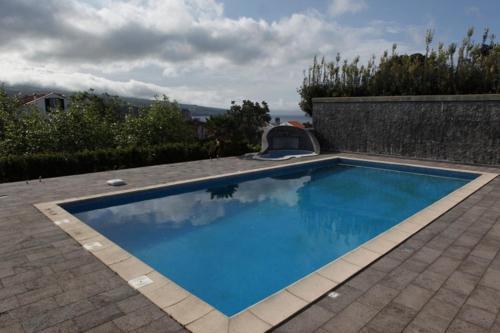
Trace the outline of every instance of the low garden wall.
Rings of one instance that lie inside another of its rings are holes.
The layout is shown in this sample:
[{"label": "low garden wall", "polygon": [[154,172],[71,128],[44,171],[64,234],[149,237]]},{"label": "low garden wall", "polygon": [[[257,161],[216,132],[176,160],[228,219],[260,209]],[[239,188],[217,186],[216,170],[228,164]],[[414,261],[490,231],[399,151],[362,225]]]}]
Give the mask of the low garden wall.
[{"label": "low garden wall", "polygon": [[396,155],[416,158],[496,165],[500,164],[500,94],[486,95],[407,96],[319,98],[313,99],[313,125],[323,151],[338,152],[357,152],[377,154]]}]

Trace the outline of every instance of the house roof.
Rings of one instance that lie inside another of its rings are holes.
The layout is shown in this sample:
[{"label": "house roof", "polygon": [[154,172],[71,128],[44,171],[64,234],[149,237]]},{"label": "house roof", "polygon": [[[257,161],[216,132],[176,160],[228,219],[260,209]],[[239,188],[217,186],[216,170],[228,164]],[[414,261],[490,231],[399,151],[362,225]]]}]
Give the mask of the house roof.
[{"label": "house roof", "polygon": [[294,127],[301,128],[305,128],[305,127],[301,122],[293,120],[289,120],[288,122],[287,120],[287,124]]},{"label": "house roof", "polygon": [[47,93],[35,93],[31,95],[26,95],[20,98],[23,105],[30,104],[40,99],[45,98],[51,95],[56,95],[59,97],[60,97],[64,98],[65,97],[61,94],[54,92],[51,92]]}]

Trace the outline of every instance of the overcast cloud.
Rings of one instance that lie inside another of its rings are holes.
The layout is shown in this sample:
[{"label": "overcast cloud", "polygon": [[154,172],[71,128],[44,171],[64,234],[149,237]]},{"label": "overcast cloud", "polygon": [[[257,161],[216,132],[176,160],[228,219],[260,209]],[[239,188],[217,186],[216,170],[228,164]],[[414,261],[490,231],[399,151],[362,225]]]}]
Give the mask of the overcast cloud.
[{"label": "overcast cloud", "polygon": [[329,13],[320,13],[313,9],[298,13],[273,21],[244,17],[236,19],[225,17],[223,5],[214,0],[148,0],[124,1],[112,0],[88,2],[81,0],[1,0],[0,5],[0,80],[9,84],[32,84],[59,87],[65,89],[94,89],[122,95],[148,98],[163,93],[182,102],[211,106],[227,107],[230,101],[248,98],[255,100],[267,100],[273,110],[296,110],[298,99],[296,90],[300,85],[303,74],[315,54],[333,57],[338,51],[349,58],[359,53],[364,59],[391,47],[392,43],[399,42],[401,50],[414,50],[416,45],[404,41],[420,27],[406,27],[393,23],[376,21],[354,26],[341,25],[335,20],[339,15],[361,11],[369,5],[364,1],[332,1]]}]

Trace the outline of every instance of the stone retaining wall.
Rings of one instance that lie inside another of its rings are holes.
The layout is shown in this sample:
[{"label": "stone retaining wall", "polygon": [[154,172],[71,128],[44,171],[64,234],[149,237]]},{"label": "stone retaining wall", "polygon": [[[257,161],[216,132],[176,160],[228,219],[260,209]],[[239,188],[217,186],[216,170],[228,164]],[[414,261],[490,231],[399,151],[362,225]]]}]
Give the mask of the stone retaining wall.
[{"label": "stone retaining wall", "polygon": [[427,159],[498,165],[500,161],[500,94],[490,95],[422,96],[319,98],[313,99],[313,124],[323,151],[338,152],[356,152],[395,155]]}]

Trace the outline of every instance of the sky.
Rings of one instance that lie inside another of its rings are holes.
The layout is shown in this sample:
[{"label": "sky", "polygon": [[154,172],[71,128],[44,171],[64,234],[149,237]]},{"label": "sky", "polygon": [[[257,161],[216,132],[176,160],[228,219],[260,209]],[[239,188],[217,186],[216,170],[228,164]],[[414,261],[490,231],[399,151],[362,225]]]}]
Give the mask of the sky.
[{"label": "sky", "polygon": [[227,108],[232,100],[268,101],[272,113],[299,113],[297,88],[301,85],[303,74],[316,54],[332,60],[338,52],[347,60],[359,55],[364,62],[373,55],[379,55],[397,42],[399,53],[423,52],[425,30],[435,30],[435,42],[460,42],[469,26],[476,27],[476,39],[480,39],[483,29],[488,26],[494,34],[500,34],[500,0],[494,0],[264,0],[29,0],[0,0],[0,82],[7,84],[27,84],[69,90],[95,90],[125,96],[148,98],[163,94],[180,102]]}]

